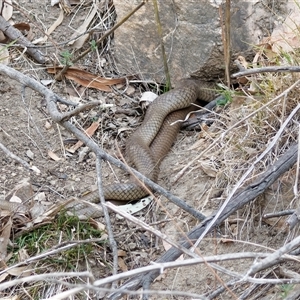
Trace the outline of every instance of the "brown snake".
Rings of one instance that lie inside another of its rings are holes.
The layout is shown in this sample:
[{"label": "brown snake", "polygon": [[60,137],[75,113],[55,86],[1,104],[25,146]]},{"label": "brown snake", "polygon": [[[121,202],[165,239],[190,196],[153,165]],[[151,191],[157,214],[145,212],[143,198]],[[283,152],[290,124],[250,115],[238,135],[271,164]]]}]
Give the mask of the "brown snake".
[{"label": "brown snake", "polygon": [[[203,100],[208,102],[214,99],[216,95],[215,85],[195,79],[183,79],[178,82],[176,88],[158,97],[152,102],[147,111],[143,122],[139,128],[130,136],[126,143],[126,156],[131,164],[141,173],[153,181],[157,181],[160,162],[168,152],[174,141],[181,125],[180,123],[176,123],[171,126],[169,125],[178,119],[184,119],[188,112],[191,111],[192,105],[198,99]],[[112,184],[104,187],[104,195],[106,200],[116,200],[127,201],[140,199],[148,194],[141,185],[133,180],[129,183]],[[97,191],[84,196],[83,200],[96,203],[100,201]],[[13,203],[5,201],[0,201],[0,208],[13,210],[17,207]],[[84,208],[75,200],[72,202],[68,203],[66,207],[80,206],[75,210],[80,210]]]}]

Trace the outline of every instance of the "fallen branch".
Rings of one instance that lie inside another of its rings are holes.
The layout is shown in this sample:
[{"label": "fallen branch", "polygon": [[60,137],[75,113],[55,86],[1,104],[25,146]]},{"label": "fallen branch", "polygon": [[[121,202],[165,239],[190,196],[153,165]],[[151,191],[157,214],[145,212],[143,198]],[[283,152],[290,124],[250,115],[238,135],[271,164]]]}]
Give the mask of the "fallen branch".
[{"label": "fallen branch", "polygon": [[256,68],[250,69],[235,73],[231,75],[231,78],[234,78],[246,76],[254,74],[262,73],[267,72],[300,72],[300,67],[298,66],[277,66],[279,67],[274,66],[272,67],[268,67]]},{"label": "fallen branch", "polygon": [[40,64],[45,64],[46,61],[45,56],[41,51],[37,49],[35,45],[34,45],[16,28],[7,21],[0,15],[0,30],[8,37],[12,40],[17,42],[20,46],[25,48],[29,55],[33,58]]}]

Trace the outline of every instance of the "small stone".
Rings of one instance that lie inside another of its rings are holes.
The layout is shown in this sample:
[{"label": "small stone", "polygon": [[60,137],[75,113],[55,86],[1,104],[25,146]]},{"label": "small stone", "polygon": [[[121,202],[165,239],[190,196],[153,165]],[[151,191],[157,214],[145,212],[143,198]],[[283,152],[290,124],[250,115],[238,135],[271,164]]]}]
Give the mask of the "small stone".
[{"label": "small stone", "polygon": [[48,131],[52,126],[52,124],[50,122],[46,121],[45,123],[45,127]]},{"label": "small stone", "polygon": [[128,246],[130,250],[134,250],[136,247],[136,243],[131,242],[131,243],[128,244]]},{"label": "small stone", "polygon": [[50,183],[50,185],[54,186],[58,183],[57,182],[56,180],[52,180],[48,183]]},{"label": "small stone", "polygon": [[34,157],[34,154],[31,150],[27,150],[26,153],[27,157],[29,157],[32,161]]},{"label": "small stone", "polygon": [[126,90],[126,94],[129,95],[129,96],[134,94],[135,92],[135,88],[132,86],[130,84]]}]

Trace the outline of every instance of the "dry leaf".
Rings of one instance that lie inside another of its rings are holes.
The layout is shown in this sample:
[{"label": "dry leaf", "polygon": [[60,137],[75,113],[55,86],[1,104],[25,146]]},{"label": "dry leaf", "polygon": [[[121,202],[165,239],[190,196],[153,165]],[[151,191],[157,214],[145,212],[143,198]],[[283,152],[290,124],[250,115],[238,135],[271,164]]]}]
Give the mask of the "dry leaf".
[{"label": "dry leaf", "polygon": [[106,225],[96,220],[92,219],[90,219],[89,222],[95,229],[101,231],[105,231],[106,227]]},{"label": "dry leaf", "polygon": [[279,54],[283,52],[290,52],[295,50],[295,49],[300,47],[299,27],[300,25],[300,16],[299,12],[292,12],[285,20],[282,24],[278,25],[273,31],[269,42],[272,44],[272,50]]},{"label": "dry leaf", "polygon": [[51,0],[51,6],[53,6],[60,3],[60,0]]},{"label": "dry leaf", "polygon": [[78,39],[74,40],[72,40],[78,36],[78,35],[82,34],[88,30],[88,27],[94,18],[97,13],[98,9],[99,8],[95,5],[94,4],[93,9],[85,19],[84,23],[79,26],[74,34],[72,35],[71,36],[72,41],[69,42],[68,45],[74,45],[72,46],[76,49],[80,49],[84,44],[87,40],[89,36],[89,34],[85,34],[79,37]]},{"label": "dry leaf", "polygon": [[56,21],[52,24],[48,30],[46,30],[46,34],[43,38],[39,38],[35,40],[31,43],[36,44],[40,43],[41,44],[46,42],[49,36],[62,22],[64,18],[64,11],[62,10],[61,9],[60,14]]},{"label": "dry leaf", "polygon": [[44,127],[45,125],[45,127],[48,131],[51,127],[52,129],[52,124],[50,122],[46,121]]},{"label": "dry leaf", "polygon": [[150,103],[154,101],[158,96],[158,95],[152,92],[148,91],[145,92],[141,95],[140,102],[145,101]]},{"label": "dry leaf", "polygon": [[128,269],[124,261],[121,257],[118,257],[118,265],[122,271],[123,272],[129,271],[128,270]]},{"label": "dry leaf", "polygon": [[208,162],[205,162],[201,161],[200,164],[201,168],[204,172],[205,173],[209,176],[215,178],[217,174],[217,172],[213,166]]},{"label": "dry leaf", "polygon": [[16,267],[8,270],[7,273],[8,273],[13,276],[22,277],[26,277],[30,275],[31,274],[31,270],[29,269],[32,269],[27,266],[24,267]]},{"label": "dry leaf", "polygon": [[[12,221],[11,219],[10,216],[5,224],[3,220],[2,219],[0,231],[1,232],[0,241],[1,239],[0,248],[0,261],[5,261],[5,259],[7,255],[7,248],[9,241],[10,233],[11,235]],[[1,267],[3,267],[2,265]]]},{"label": "dry leaf", "polygon": [[[0,275],[0,282],[3,282],[6,278],[6,277],[10,275],[7,273],[2,273],[4,274]],[[2,300],[2,298],[0,298],[0,300]],[[12,297],[11,299],[13,299]]]},{"label": "dry leaf", "polygon": [[[93,122],[90,127],[86,130],[85,131],[86,134],[90,137],[92,136],[99,126],[99,121],[95,122]],[[71,153],[75,153],[75,151],[83,145],[83,142],[79,141],[70,148],[66,150]]]},{"label": "dry leaf", "polygon": [[62,159],[58,157],[55,153],[50,150],[48,152],[49,157],[55,161],[58,161]]},{"label": "dry leaf", "polygon": [[10,202],[18,203],[22,203],[22,200],[17,196],[15,195],[11,197],[9,201]]},{"label": "dry leaf", "polygon": [[43,192],[39,192],[41,193],[36,194],[34,198],[35,201],[37,201],[41,202],[46,200],[46,194]]},{"label": "dry leaf", "polygon": [[220,242],[225,244],[232,243],[233,243],[233,240],[231,239],[222,238],[221,240],[220,238]]},{"label": "dry leaf", "polygon": [[[70,67],[64,75],[67,78],[76,82],[81,85],[86,87],[93,88],[103,91],[111,92],[111,90],[110,86],[113,85],[126,82],[126,78],[104,78],[95,74],[79,69],[80,68]],[[55,74],[63,69],[63,67],[48,67],[47,69],[48,73],[53,74]]]},{"label": "dry leaf", "polygon": [[13,11],[12,0],[0,0],[0,15],[7,21],[12,17]]},{"label": "dry leaf", "polygon": [[132,86],[130,84],[126,90],[126,94],[130,96],[134,94],[135,92],[135,88]]},{"label": "dry leaf", "polygon": [[120,257],[124,257],[127,256],[127,252],[123,250],[118,250],[117,254],[118,253],[117,255]]},{"label": "dry leaf", "polygon": [[27,40],[32,41],[33,37],[33,32],[31,28],[30,24],[26,23],[17,23],[13,25],[15,28],[22,32],[25,37],[26,35]]}]

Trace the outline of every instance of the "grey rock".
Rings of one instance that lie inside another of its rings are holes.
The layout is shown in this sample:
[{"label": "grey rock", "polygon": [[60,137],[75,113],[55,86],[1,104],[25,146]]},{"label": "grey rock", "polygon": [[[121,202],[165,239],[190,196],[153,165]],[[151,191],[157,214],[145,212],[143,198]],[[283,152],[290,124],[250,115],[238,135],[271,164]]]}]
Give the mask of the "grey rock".
[{"label": "grey rock", "polygon": [[[170,73],[172,82],[184,77],[192,75],[209,79],[224,76],[224,62],[222,44],[222,34],[220,16],[220,12],[224,10],[223,5],[220,9],[216,3],[222,1],[212,0],[193,1],[189,0],[159,0],[159,12],[162,25],[163,35]],[[138,74],[144,79],[159,81],[163,81],[164,73],[162,55],[152,1],[149,1],[115,32],[115,44],[117,65],[120,70],[127,74]],[[284,20],[289,11],[287,1],[256,0],[250,1],[232,0],[231,5],[231,46],[234,60],[238,53],[246,56],[250,53],[253,46],[259,44],[264,37],[269,36],[277,23]],[[138,5],[141,1],[129,0],[114,0],[118,22]]]}]

